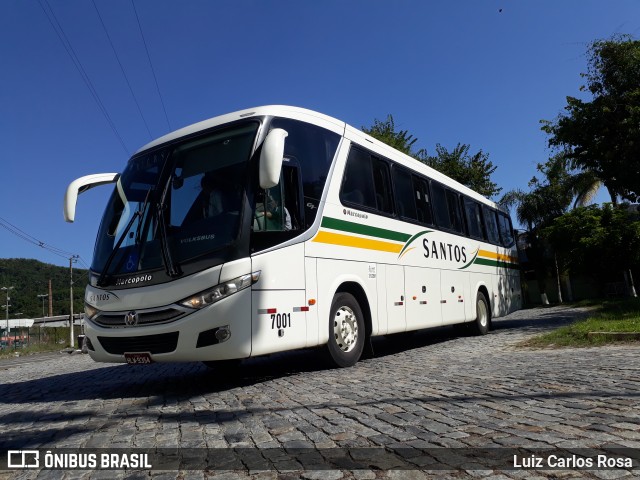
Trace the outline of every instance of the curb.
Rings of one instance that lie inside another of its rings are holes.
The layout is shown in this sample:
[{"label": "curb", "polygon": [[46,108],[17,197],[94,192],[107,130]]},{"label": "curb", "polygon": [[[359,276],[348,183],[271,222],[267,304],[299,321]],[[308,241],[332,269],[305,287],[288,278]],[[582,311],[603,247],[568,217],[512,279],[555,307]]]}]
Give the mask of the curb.
[{"label": "curb", "polygon": [[640,341],[640,333],[636,332],[588,332],[587,336],[591,339],[600,338],[605,338],[610,340],[619,341]]}]

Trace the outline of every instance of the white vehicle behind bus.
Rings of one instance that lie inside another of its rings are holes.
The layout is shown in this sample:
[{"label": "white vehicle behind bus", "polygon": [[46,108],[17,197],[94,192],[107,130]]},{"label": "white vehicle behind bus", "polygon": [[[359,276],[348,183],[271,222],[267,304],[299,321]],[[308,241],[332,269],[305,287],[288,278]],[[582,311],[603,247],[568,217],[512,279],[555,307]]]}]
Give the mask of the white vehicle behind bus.
[{"label": "white vehicle behind bus", "polygon": [[478,334],[488,333],[492,320],[522,307],[517,251],[509,216],[492,202],[438,172],[334,118],[296,107],[266,106],[224,115],[175,131],[143,147],[131,158],[122,174],[109,173],[82,177],[69,184],[64,203],[65,220],[74,221],[77,195],[97,185],[115,184],[99,229],[85,301],[87,343],[91,357],[96,361],[139,363],[188,361],[214,362],[246,358],[300,348],[324,346],[332,363],[343,368],[357,362],[369,337],[462,323]]}]

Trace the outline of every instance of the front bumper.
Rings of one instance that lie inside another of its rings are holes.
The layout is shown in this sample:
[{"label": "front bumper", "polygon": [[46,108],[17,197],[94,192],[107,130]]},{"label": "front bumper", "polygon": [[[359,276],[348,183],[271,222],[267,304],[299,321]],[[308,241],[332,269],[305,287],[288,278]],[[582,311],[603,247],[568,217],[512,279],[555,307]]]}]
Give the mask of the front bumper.
[{"label": "front bumper", "polygon": [[[112,328],[101,326],[89,320],[86,321],[85,332],[90,341],[92,347],[89,351],[90,356],[97,362],[125,362],[124,353],[149,353],[153,361],[164,362],[209,361],[244,358],[251,356],[251,288],[238,292],[214,304],[167,323],[116,328]],[[231,336],[225,341],[217,341],[215,337],[216,329],[229,326]]]}]

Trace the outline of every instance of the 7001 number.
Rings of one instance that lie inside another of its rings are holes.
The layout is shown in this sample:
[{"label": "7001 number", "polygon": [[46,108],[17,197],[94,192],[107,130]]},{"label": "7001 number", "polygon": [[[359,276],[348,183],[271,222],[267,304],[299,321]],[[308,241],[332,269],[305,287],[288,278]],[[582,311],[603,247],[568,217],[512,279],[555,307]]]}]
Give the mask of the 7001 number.
[{"label": "7001 number", "polygon": [[271,314],[272,325],[272,329],[278,328],[278,329],[291,327],[291,313],[284,313],[282,314]]}]

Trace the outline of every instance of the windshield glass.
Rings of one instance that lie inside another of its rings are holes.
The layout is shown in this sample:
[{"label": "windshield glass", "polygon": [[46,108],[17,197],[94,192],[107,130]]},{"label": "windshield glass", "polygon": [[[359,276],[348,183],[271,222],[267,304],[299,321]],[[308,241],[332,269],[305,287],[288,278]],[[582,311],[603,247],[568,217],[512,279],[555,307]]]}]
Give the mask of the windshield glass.
[{"label": "windshield glass", "polygon": [[120,275],[161,268],[167,269],[167,256],[174,264],[179,265],[225,247],[235,240],[239,231],[249,157],[253,146],[258,123],[250,123],[222,130],[132,158],[117,183],[103,217],[95,248],[92,270],[110,275]]}]

